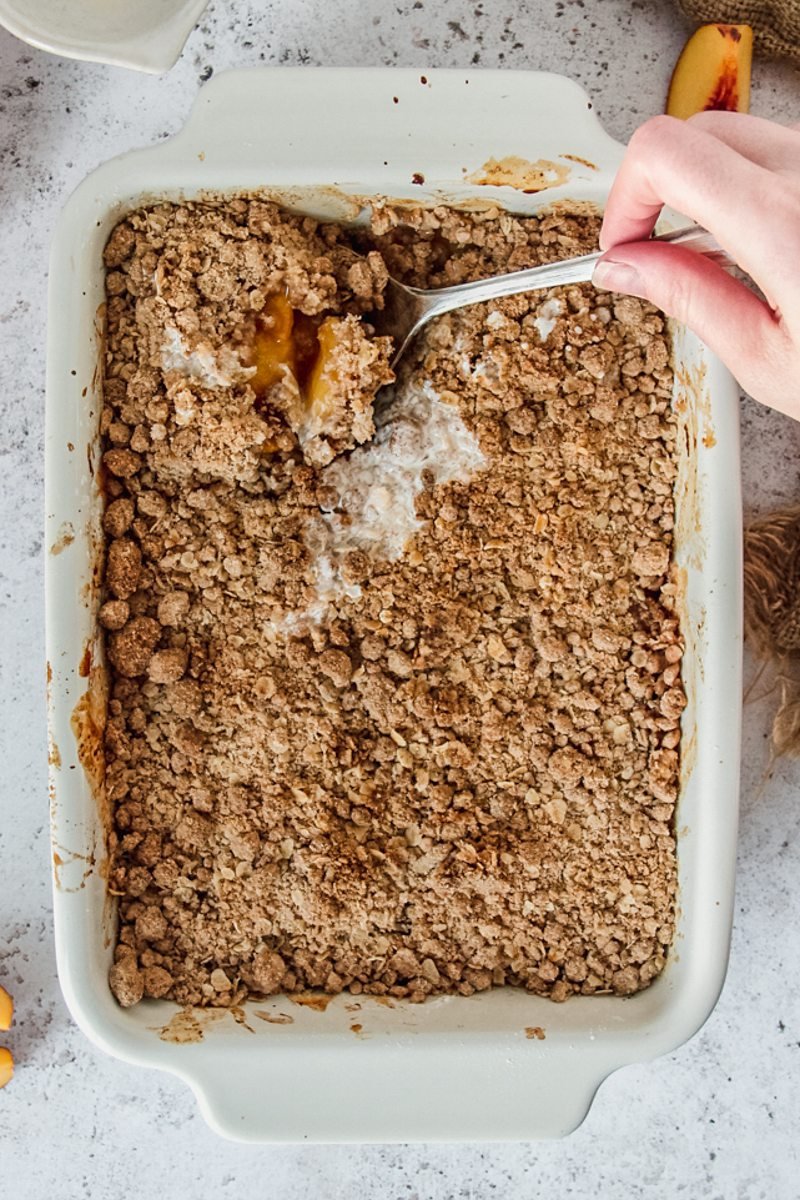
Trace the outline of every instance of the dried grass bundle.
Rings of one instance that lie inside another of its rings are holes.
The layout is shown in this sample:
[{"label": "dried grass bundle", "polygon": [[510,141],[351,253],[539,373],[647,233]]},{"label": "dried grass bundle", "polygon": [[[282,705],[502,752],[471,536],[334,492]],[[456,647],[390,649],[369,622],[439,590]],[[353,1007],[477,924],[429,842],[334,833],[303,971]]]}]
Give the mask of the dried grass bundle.
[{"label": "dried grass bundle", "polygon": [[744,532],[744,623],[745,635],[756,654],[770,671],[779,694],[779,702],[772,729],[772,747],[775,755],[800,756],[800,506],[793,506],[755,520]]}]

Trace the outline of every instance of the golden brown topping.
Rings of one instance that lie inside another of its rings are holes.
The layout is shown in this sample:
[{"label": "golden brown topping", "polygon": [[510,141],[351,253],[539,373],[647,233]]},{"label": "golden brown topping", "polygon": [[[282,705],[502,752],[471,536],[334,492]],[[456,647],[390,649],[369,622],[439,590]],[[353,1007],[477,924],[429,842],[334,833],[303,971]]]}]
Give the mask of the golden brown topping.
[{"label": "golden brown topping", "polygon": [[[588,285],[505,300],[441,318],[418,342],[374,441],[341,455],[372,428],[372,394],[385,375],[387,356],[363,328],[362,314],[378,306],[387,268],[412,284],[439,286],[591,250],[600,222],[591,216],[384,208],[358,237],[367,260],[353,258],[352,235],[252,200],[145,208],[125,218],[134,242],[115,270],[108,301],[104,442],[108,464],[107,533],[142,553],[136,591],[121,601],[105,579],[111,694],[106,741],[107,786],[115,804],[114,886],[120,893],[120,934],[112,985],[122,1003],[160,994],[183,1004],[236,1005],[247,995],[320,989],[412,998],[512,984],[559,1001],[574,993],[630,993],[659,974],[673,933],[675,886],[673,814],[680,765],[681,645],[671,570],[676,430],[664,319],[643,301],[597,294]],[[274,339],[260,366],[250,358],[259,330]],[[313,332],[301,371],[296,340],[300,329]],[[279,346],[280,295],[293,347]],[[311,390],[325,428],[313,430],[307,400]]]},{"label": "golden brown topping", "polygon": [[99,621],[106,630],[121,630],[128,620],[130,615],[130,608],[126,600],[108,600],[102,605],[99,611]]},{"label": "golden brown topping", "polygon": [[161,628],[157,621],[147,616],[135,616],[122,630],[111,633],[108,642],[108,655],[112,665],[124,677],[134,677],[145,673],[161,634]]},{"label": "golden brown topping", "polygon": [[133,521],[134,515],[134,506],[132,500],[126,496],[111,502],[106,509],[103,520],[103,528],[108,535],[113,538],[118,538],[127,533]]},{"label": "golden brown topping", "polygon": [[129,1007],[139,1002],[144,997],[144,979],[142,973],[138,970],[135,957],[125,959],[114,964],[111,968],[109,974],[109,984],[112,991],[117,1000],[122,1007]]},{"label": "golden brown topping", "polygon": [[186,670],[188,655],[185,649],[174,648],[158,651],[150,659],[147,668],[148,678],[155,683],[169,684],[174,683],[181,679]]},{"label": "golden brown topping", "polygon": [[110,543],[106,567],[106,585],[117,599],[126,600],[137,590],[141,573],[142,556],[138,545],[129,539],[119,538]]},{"label": "golden brown topping", "polygon": [[141,456],[127,449],[113,449],[107,451],[103,456],[103,462],[112,475],[126,479],[136,474],[141,469]]}]

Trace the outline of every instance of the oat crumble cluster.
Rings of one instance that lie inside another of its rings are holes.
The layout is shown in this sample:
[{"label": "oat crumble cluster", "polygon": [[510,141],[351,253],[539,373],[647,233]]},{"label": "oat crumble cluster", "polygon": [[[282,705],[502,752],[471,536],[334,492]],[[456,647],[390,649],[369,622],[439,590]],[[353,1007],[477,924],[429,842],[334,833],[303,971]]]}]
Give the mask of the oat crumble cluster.
[{"label": "oat crumble cluster", "polygon": [[[108,549],[102,610],[112,688],[105,738],[107,791],[113,808],[111,888],[120,898],[120,930],[109,983],[121,1005],[164,995],[184,1004],[233,1006],[248,996],[316,989],[412,998],[514,984],[561,1001],[573,993],[634,993],[660,973],[673,934],[676,872],[672,822],[678,779],[681,645],[671,558],[676,427],[670,404],[672,377],[663,318],[646,304],[577,287],[493,302],[441,318],[420,338],[387,404],[372,397],[390,378],[389,351],[359,318],[379,307],[387,272],[416,285],[438,286],[586,252],[596,244],[598,219],[564,212],[519,219],[503,213],[378,207],[366,232],[315,223],[256,199],[156,206],[126,216],[107,243],[107,335],[102,425]],[[322,419],[303,408],[302,338],[322,344],[325,320],[334,346]],[[283,320],[295,321],[291,354],[277,332]]]}]

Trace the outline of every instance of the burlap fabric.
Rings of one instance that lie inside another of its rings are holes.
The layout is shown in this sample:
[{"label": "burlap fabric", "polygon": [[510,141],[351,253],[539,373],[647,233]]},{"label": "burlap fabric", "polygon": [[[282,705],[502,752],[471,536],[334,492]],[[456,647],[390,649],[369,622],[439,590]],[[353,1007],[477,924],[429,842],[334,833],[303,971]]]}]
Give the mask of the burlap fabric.
[{"label": "burlap fabric", "polygon": [[755,654],[764,662],[766,674],[762,682],[777,691],[778,703],[772,731],[773,752],[777,754],[800,755],[800,507],[791,507],[755,520],[744,532],[744,624],[746,637]]},{"label": "burlap fabric", "polygon": [[768,56],[789,58],[800,66],[800,0],[678,0],[679,6],[687,16],[700,23],[724,22],[749,24],[753,29],[756,50]]}]

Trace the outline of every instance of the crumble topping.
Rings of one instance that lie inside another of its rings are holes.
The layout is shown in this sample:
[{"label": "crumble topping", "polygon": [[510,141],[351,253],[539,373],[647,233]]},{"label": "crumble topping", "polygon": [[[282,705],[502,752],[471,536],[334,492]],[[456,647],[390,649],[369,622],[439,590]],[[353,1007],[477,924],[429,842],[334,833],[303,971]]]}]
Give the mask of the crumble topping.
[{"label": "crumble topping", "polygon": [[[183,1004],[231,1005],[248,996],[310,988],[413,998],[513,984],[561,1001],[572,993],[633,993],[659,974],[673,933],[676,875],[672,824],[679,768],[681,642],[671,566],[675,440],[668,344],[661,315],[642,302],[575,287],[492,302],[440,318],[414,344],[391,396],[372,397],[388,377],[389,352],[359,319],[378,308],[388,272],[416,286],[440,286],[589,251],[596,241],[598,219],[560,213],[520,219],[505,213],[378,207],[367,232],[319,224],[259,200],[157,205],[131,214],[113,231],[106,250],[108,302],[103,433],[108,550],[102,611],[112,682],[106,736],[107,790],[114,809],[111,886],[120,896],[120,931],[109,984],[122,1005],[164,995]],[[329,320],[343,358],[320,367]],[[308,416],[316,366],[325,433]],[[317,359],[308,362],[309,320]]]}]

